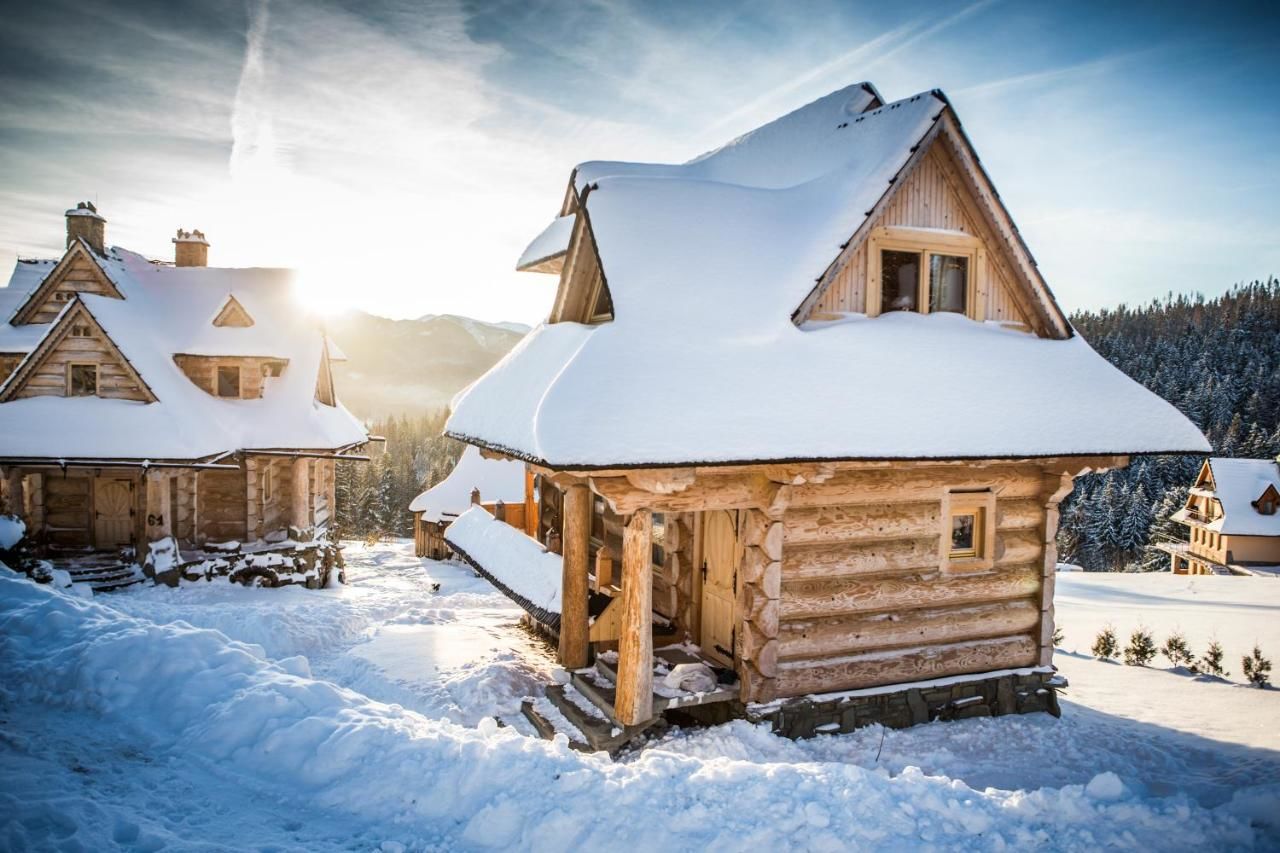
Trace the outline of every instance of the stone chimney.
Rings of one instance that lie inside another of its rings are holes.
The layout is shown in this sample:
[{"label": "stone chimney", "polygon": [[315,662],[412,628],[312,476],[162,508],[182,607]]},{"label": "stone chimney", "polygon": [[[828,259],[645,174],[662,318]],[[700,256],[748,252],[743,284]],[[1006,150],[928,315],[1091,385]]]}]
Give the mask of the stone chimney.
[{"label": "stone chimney", "polygon": [[208,242],[202,232],[198,230],[193,230],[189,232],[179,228],[175,237],[172,241],[175,245],[175,266],[180,267],[207,267]]},{"label": "stone chimney", "polygon": [[86,201],[78,203],[76,207],[65,212],[66,222],[67,246],[69,247],[78,239],[83,239],[98,255],[105,255],[105,218],[98,213],[94,204]]}]

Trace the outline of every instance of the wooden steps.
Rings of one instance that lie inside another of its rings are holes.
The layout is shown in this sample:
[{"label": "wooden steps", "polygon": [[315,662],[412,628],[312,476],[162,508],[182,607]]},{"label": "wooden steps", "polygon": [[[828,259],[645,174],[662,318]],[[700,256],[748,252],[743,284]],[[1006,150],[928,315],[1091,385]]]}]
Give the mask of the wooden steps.
[{"label": "wooden steps", "polygon": [[[527,698],[522,704],[522,712],[544,739],[552,739],[558,733],[565,734],[572,748],[587,752],[602,751],[614,755],[633,739],[659,722],[662,718],[658,715],[642,724],[634,726],[624,726],[615,719],[610,701],[614,692],[612,688],[601,688],[591,683],[580,673],[574,673],[573,682],[568,685],[551,685],[546,688],[545,696],[572,729],[568,731],[564,724],[558,725],[537,709],[533,700]],[[595,712],[585,709],[584,704],[594,706]]]},{"label": "wooden steps", "polygon": [[118,563],[114,565],[105,565],[83,566],[66,569],[73,583],[81,583],[89,585],[94,592],[107,592],[122,589],[142,582],[147,579],[135,565]]}]

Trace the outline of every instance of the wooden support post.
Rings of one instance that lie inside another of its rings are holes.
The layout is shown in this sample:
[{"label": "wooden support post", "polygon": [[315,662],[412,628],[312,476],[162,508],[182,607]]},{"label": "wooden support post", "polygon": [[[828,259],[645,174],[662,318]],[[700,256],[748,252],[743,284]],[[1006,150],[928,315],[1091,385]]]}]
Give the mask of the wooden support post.
[{"label": "wooden support post", "polygon": [[298,458],[293,461],[292,473],[291,516],[291,525],[299,531],[309,530],[312,526],[311,473],[311,460],[304,458]]},{"label": "wooden support post", "polygon": [[23,474],[20,468],[14,467],[9,467],[6,472],[4,480],[5,488],[5,512],[22,518],[26,515]]},{"label": "wooden support post", "polygon": [[154,542],[172,535],[174,521],[170,516],[170,497],[171,483],[169,474],[163,471],[147,470],[145,477],[145,538],[147,543]]},{"label": "wooden support post", "polygon": [[625,725],[637,725],[653,718],[652,589],[652,546],[651,511],[641,508],[628,517],[624,530],[622,564],[622,621],[619,646],[615,708],[615,717]]},{"label": "wooden support post", "polygon": [[585,484],[567,486],[564,493],[561,616],[558,651],[561,665],[569,669],[576,669],[588,666],[589,624],[588,602],[591,495]]}]

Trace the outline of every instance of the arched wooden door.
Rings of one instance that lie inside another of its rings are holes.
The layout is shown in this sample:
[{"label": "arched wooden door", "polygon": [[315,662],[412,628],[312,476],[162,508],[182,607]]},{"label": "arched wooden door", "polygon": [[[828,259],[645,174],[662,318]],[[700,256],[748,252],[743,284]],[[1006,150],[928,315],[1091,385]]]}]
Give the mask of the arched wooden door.
[{"label": "arched wooden door", "polygon": [[705,513],[703,535],[703,573],[700,645],[705,653],[730,664],[733,660],[736,592],[736,574],[743,552],[737,538],[737,511],[714,510]]},{"label": "arched wooden door", "polygon": [[133,537],[133,482],[126,480],[100,477],[95,479],[93,500],[95,544],[96,548],[111,548],[131,544]]}]

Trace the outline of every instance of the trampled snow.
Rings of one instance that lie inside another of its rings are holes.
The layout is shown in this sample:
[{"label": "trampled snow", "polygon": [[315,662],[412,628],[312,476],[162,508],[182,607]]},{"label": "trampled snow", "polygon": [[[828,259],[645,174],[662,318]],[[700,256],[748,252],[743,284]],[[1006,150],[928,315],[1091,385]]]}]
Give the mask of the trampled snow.
[{"label": "trampled snow", "polygon": [[[348,546],[349,587],[328,591],[242,589],[224,585],[147,588],[82,602],[7,574],[0,578],[0,704],[6,721],[0,741],[0,843],[18,849],[210,848],[307,850],[503,848],[557,850],[599,845],[638,850],[736,849],[1239,849],[1277,845],[1278,735],[1253,746],[1222,744],[1210,732],[1173,728],[1177,707],[1163,723],[1134,722],[1083,701],[1085,685],[1074,684],[1060,721],[1044,715],[971,720],[790,742],[744,723],[666,734],[615,762],[527,736],[513,697],[552,677],[537,666],[537,645],[515,626],[519,611],[457,564],[418,561],[407,542],[368,550]],[[1196,689],[1212,686],[1153,669],[1145,674]],[[1277,694],[1218,685],[1241,694]],[[430,628],[415,647],[413,628]],[[506,729],[484,719],[500,713]]]},{"label": "trampled snow", "polygon": [[1047,340],[952,314],[917,315],[908,312],[796,327],[793,315],[941,116],[946,104],[938,93],[924,93],[862,114],[871,93],[858,85],[821,99],[702,158],[683,165],[588,162],[574,176],[585,202],[613,306],[613,320],[599,325],[543,324],[477,382],[454,398],[449,434],[557,467],[746,462],[801,459],[993,457],[1206,451],[1206,439],[1178,410],[1124,376],[1079,339]]},{"label": "trampled snow", "polygon": [[409,507],[410,511],[423,513],[423,519],[432,522],[440,521],[443,516],[458,516],[470,508],[472,489],[479,489],[482,502],[491,503],[500,500],[507,503],[521,504],[525,496],[525,468],[523,463],[504,460],[485,459],[476,447],[468,446],[464,450],[454,468],[444,480],[415,497]]}]

